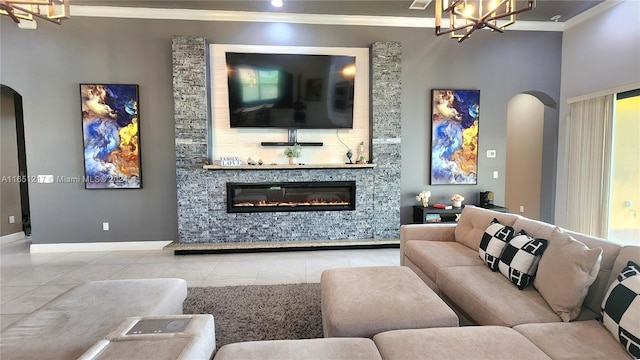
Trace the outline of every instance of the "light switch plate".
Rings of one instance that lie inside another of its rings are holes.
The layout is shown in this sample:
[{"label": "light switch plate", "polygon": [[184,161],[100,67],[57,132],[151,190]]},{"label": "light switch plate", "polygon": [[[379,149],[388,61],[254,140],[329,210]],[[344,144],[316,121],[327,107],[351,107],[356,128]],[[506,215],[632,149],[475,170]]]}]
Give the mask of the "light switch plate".
[{"label": "light switch plate", "polygon": [[496,152],[497,154],[496,150],[487,150],[487,158],[495,158],[496,156]]}]

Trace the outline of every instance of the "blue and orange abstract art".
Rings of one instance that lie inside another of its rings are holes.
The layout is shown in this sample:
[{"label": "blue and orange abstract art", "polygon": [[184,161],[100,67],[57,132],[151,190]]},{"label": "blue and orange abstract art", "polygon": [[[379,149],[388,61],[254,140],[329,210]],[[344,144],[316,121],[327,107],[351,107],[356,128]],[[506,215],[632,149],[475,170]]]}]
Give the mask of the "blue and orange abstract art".
[{"label": "blue and orange abstract art", "polygon": [[86,189],[103,189],[107,188],[138,189],[142,187],[139,145],[138,85],[80,84],[82,107],[82,118],[84,145],[84,156],[85,172],[84,181]]},{"label": "blue and orange abstract art", "polygon": [[480,103],[480,90],[432,90],[432,132],[431,155],[431,184],[477,184],[478,150],[478,134]]}]

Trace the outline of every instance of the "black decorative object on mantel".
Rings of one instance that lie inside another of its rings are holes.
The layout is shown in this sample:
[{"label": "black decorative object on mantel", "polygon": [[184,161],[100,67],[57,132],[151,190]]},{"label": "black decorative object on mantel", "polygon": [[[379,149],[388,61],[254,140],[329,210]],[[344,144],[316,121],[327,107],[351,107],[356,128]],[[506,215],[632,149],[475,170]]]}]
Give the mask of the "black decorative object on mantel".
[{"label": "black decorative object on mantel", "polygon": [[353,152],[352,154],[351,150],[347,150],[349,151],[346,154],[346,155],[349,161],[348,164],[353,164],[352,159]]}]

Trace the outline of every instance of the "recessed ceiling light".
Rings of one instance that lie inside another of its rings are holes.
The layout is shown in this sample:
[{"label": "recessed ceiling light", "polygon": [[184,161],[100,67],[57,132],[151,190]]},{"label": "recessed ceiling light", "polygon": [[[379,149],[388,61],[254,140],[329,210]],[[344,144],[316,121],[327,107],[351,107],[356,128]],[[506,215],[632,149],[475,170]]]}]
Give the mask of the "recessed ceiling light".
[{"label": "recessed ceiling light", "polygon": [[272,6],[277,7],[282,7],[283,5],[283,4],[282,0],[272,0],[271,2]]}]

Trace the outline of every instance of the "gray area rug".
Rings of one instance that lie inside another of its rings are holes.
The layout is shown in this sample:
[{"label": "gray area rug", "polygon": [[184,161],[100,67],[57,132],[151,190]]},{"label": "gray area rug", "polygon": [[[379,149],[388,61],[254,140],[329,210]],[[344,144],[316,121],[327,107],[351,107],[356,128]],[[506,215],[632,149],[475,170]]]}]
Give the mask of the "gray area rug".
[{"label": "gray area rug", "polygon": [[182,308],[185,314],[210,314],[214,315],[216,342],[217,348],[229,343],[264,340],[319,338],[323,337],[320,301],[320,283],[303,284],[240,286],[214,287],[190,287]]}]

